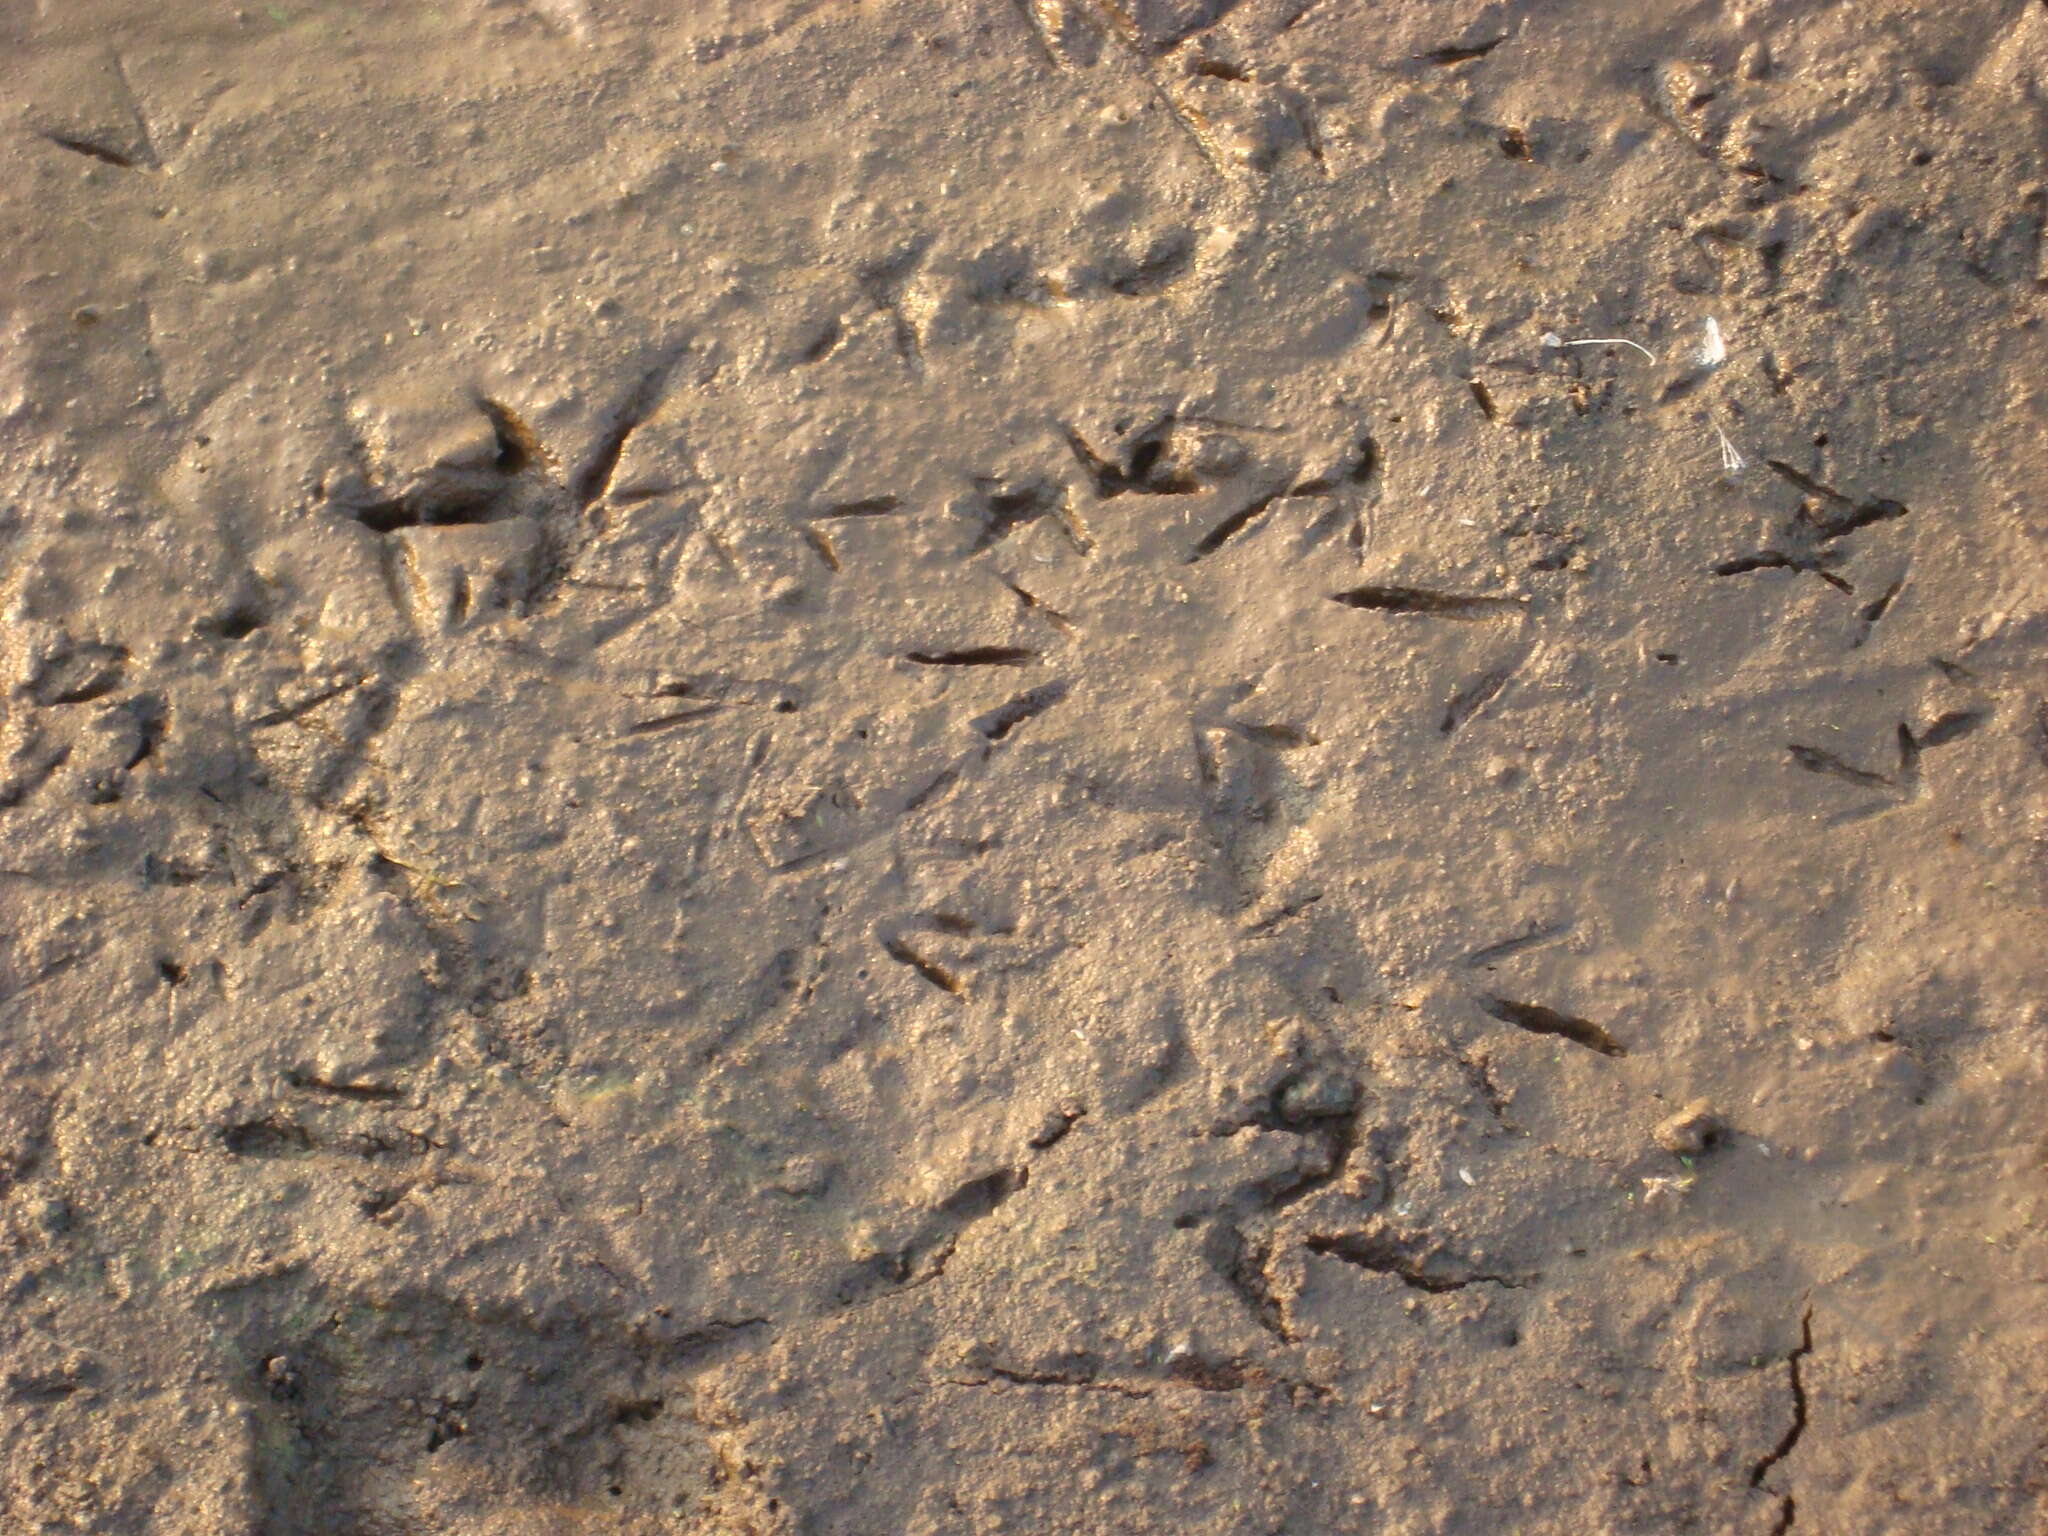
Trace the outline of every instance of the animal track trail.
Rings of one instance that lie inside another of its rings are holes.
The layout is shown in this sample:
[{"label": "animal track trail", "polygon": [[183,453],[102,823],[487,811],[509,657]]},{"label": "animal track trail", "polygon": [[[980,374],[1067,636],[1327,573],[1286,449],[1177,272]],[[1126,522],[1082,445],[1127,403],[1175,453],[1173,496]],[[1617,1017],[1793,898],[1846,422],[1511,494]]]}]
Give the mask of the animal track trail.
[{"label": "animal track trail", "polygon": [[[1774,473],[1803,492],[1806,497],[1785,524],[1776,543],[1761,550],[1722,559],[1708,568],[1718,578],[1776,570],[1815,575],[1846,595],[1854,594],[1855,585],[1829,568],[1838,555],[1833,546],[1854,532],[1909,516],[1911,510],[1902,503],[1886,498],[1855,499],[1777,459],[1764,461]],[[1850,648],[1862,645],[1904,585],[1903,576],[1859,609],[1860,628]]]},{"label": "animal track trail", "polygon": [[1896,765],[1889,774],[1862,767],[1826,749],[1795,743],[1786,745],[1792,764],[1807,772],[1840,780],[1857,787],[1882,791],[1887,800],[1876,809],[1917,799],[1923,794],[1921,759],[1923,750],[1947,746],[1970,736],[1990,718],[1988,710],[1967,709],[1944,712],[1918,733],[1904,720],[1895,727]]},{"label": "animal track trail", "polygon": [[[859,1306],[939,1279],[967,1231],[988,1218],[1029,1185],[1034,1158],[1026,1157],[1011,1165],[966,1180],[946,1198],[925,1212],[906,1241],[898,1247],[870,1255],[846,1269],[825,1300],[830,1311]],[[1041,1156],[1063,1141],[1081,1114],[1077,1111],[1057,1118],[1055,1128],[1029,1140],[1027,1151]]]}]

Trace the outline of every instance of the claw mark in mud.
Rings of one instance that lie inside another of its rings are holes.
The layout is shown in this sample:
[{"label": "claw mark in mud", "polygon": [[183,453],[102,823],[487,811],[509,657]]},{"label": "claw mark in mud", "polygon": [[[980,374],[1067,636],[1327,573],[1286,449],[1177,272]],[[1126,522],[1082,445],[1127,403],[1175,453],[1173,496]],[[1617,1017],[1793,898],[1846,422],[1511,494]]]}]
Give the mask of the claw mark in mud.
[{"label": "claw mark in mud", "polygon": [[[333,1138],[320,1138],[298,1123],[275,1115],[219,1127],[217,1132],[221,1145],[231,1156],[268,1160],[309,1156],[319,1151],[338,1152],[373,1161],[389,1156],[419,1157],[441,1145],[419,1132],[398,1128],[350,1132]],[[344,1092],[339,1096],[376,1099],[381,1095]]]},{"label": "claw mark in mud", "polygon": [[310,1153],[314,1145],[311,1134],[302,1126],[275,1118],[248,1121],[221,1127],[218,1134],[222,1145],[229,1154],[237,1157],[278,1158]]},{"label": "claw mark in mud", "polygon": [[1286,904],[1246,926],[1242,931],[1247,937],[1259,937],[1271,932],[1282,924],[1303,913],[1323,900],[1325,892],[1316,891]]},{"label": "claw mark in mud", "polygon": [[802,535],[808,545],[828,570],[835,574],[840,573],[843,567],[835,547],[829,537],[820,529],[807,527],[802,530]]},{"label": "claw mark in mud", "polygon": [[1330,595],[1331,600],[1352,608],[1408,615],[1428,616],[1471,621],[1500,617],[1524,611],[1524,600],[1507,596],[1458,594],[1398,585],[1367,585]]},{"label": "claw mark in mud", "polygon": [[1381,451],[1375,439],[1368,435],[1360,438],[1348,457],[1348,462],[1341,463],[1326,474],[1300,481],[1282,493],[1289,497],[1329,496],[1346,483],[1357,486],[1370,485],[1381,466]]},{"label": "claw mark in mud", "polygon": [[1279,102],[1284,113],[1294,126],[1304,149],[1320,174],[1326,178],[1332,174],[1326,156],[1323,137],[1311,99],[1306,92],[1276,84],[1268,87]]},{"label": "claw mark in mud", "polygon": [[1290,751],[1321,744],[1321,739],[1311,732],[1294,726],[1280,723],[1258,723],[1233,720],[1228,722],[1229,727],[1248,740],[1278,751]]},{"label": "claw mark in mud", "polygon": [[1236,1223],[1219,1217],[1209,1228],[1204,1240],[1204,1254],[1214,1272],[1235,1292],[1255,1321],[1266,1331],[1283,1342],[1292,1342],[1279,1298],[1273,1293],[1267,1269],[1271,1254],[1270,1240],[1253,1243]]},{"label": "claw mark in mud", "polygon": [[966,1182],[938,1206],[929,1211],[913,1237],[899,1249],[872,1255],[852,1267],[832,1290],[831,1301],[838,1308],[853,1306],[939,1279],[966,1229],[989,1216],[1029,1182],[1029,1167],[1019,1166],[1000,1169]]},{"label": "claw mark in mud", "polygon": [[1922,731],[1914,734],[1919,747],[1937,747],[1959,740],[1976,730],[1988,716],[1982,711],[1961,710],[1944,713]]},{"label": "claw mark in mud", "polygon": [[[1765,1477],[1792,1453],[1806,1430],[1809,1418],[1809,1402],[1802,1374],[1803,1361],[1813,1352],[1812,1310],[1809,1305],[1801,1316],[1801,1343],[1791,1350],[1785,1360],[1792,1405],[1792,1419],[1779,1441],[1753,1465],[1749,1482],[1752,1489],[1775,1492],[1765,1487]],[[1779,1512],[1772,1536],[1782,1536],[1791,1529],[1796,1517],[1796,1502],[1790,1494],[1779,1494]]]},{"label": "claw mark in mud", "polygon": [[1277,488],[1261,494],[1244,507],[1222,520],[1198,541],[1184,563],[1193,564],[1215,552],[1261,517],[1283,493]]},{"label": "claw mark in mud", "polygon": [[901,304],[904,284],[924,259],[925,243],[919,241],[888,260],[865,267],[859,274],[862,290],[875,310],[890,319],[896,352],[912,374],[921,378],[924,371],[922,339]]},{"label": "claw mark in mud", "polygon": [[881,495],[832,504],[810,514],[813,520],[827,520],[869,518],[897,512],[902,504],[900,498],[893,495]]},{"label": "claw mark in mud", "polygon": [[1796,744],[1788,744],[1788,750],[1795,764],[1806,771],[1836,777],[1861,786],[1891,788],[1895,783],[1890,776],[1859,768],[1822,749]]},{"label": "claw mark in mud", "polygon": [[972,722],[972,728],[993,743],[1002,741],[1020,725],[1051,709],[1066,696],[1070,686],[1064,681],[1054,681],[1016,697]]},{"label": "claw mark in mud", "polygon": [[1502,691],[1521,665],[1519,660],[1487,671],[1457,691],[1448,702],[1439,723],[1440,733],[1448,737],[1474,717]]},{"label": "claw mark in mud", "polygon": [[363,1102],[391,1102],[404,1098],[404,1089],[393,1085],[376,1083],[344,1083],[298,1072],[286,1074],[286,1081],[292,1087],[306,1092]]},{"label": "claw mark in mud", "polygon": [[947,1385],[985,1387],[993,1381],[1025,1386],[1062,1388],[1098,1392],[1130,1399],[1147,1400],[1154,1396],[1154,1388],[1128,1382],[1099,1379],[1092,1374],[1027,1371],[993,1365],[986,1367],[987,1375],[981,1378],[948,1378]]},{"label": "claw mark in mud", "polygon": [[1367,1271],[1391,1276],[1411,1289],[1433,1294],[1444,1294],[1482,1283],[1509,1289],[1526,1288],[1536,1277],[1514,1276],[1464,1269],[1448,1274],[1428,1268],[1432,1254],[1419,1255],[1386,1234],[1356,1233],[1335,1236],[1319,1235],[1308,1238],[1307,1247],[1315,1254],[1335,1258]]},{"label": "claw mark in mud", "polygon": [[82,137],[53,132],[44,132],[40,136],[52,145],[76,154],[125,170],[146,170],[154,168],[137,163],[133,157],[110,146]]},{"label": "claw mark in mud", "polygon": [[1126,298],[1146,297],[1170,286],[1192,267],[1195,247],[1192,235],[1181,230],[1156,239],[1141,256],[1128,260],[1105,272],[1105,284],[1111,292]]},{"label": "claw mark in mud", "polygon": [[1920,764],[1921,745],[1905,722],[1899,722],[1896,729],[1896,737],[1898,764],[1894,782],[1906,798],[1918,797],[1921,786]]},{"label": "claw mark in mud", "polygon": [[1905,585],[1904,575],[1892,581],[1881,594],[1863,605],[1859,611],[1859,628],[1851,643],[1851,648],[1858,648],[1867,642],[1876,624],[1886,613]]},{"label": "claw mark in mud", "polygon": [[1800,518],[1814,529],[1821,541],[1830,541],[1873,524],[1905,517],[1910,509],[1895,500],[1876,498],[1859,501],[1810,477],[1780,460],[1766,459],[1766,464],[1782,478],[1833,510],[1831,515],[1821,513],[1817,507],[1802,508]]},{"label": "claw mark in mud", "polygon": [[961,769],[957,766],[948,766],[908,799],[903,808],[905,815],[918,811],[944,797],[958,782]]},{"label": "claw mark in mud", "polygon": [[1530,1033],[1558,1037],[1611,1058],[1628,1055],[1627,1049],[1602,1027],[1588,1020],[1559,1012],[1542,1005],[1516,1002],[1490,995],[1480,999],[1480,1006],[1493,1017]]},{"label": "claw mark in mud", "polygon": [[495,467],[503,474],[515,475],[531,467],[553,467],[555,459],[529,424],[507,405],[488,397],[479,397],[476,403],[491,423],[496,449]]},{"label": "claw mark in mud", "polygon": [[1073,635],[1078,627],[1063,613],[1047,604],[1043,600],[1008,578],[1002,578],[1004,586],[1014,595],[1025,609],[1039,613],[1056,630],[1064,635]]},{"label": "claw mark in mud", "polygon": [[1038,653],[1027,648],[1010,646],[980,646],[944,651],[914,651],[906,653],[905,659],[918,665],[939,667],[1021,666],[1037,659]]},{"label": "claw mark in mud", "polygon": [[1086,1112],[1080,1109],[1062,1109],[1048,1116],[1045,1125],[1029,1139],[1028,1145],[1035,1150],[1042,1150],[1056,1144],[1067,1136]]},{"label": "claw mark in mud", "polygon": [[964,984],[956,974],[922,954],[900,938],[892,937],[883,941],[883,948],[890,958],[914,971],[928,983],[939,990],[954,996],[961,996],[965,990]]},{"label": "claw mark in mud", "polygon": [[623,733],[628,736],[640,736],[668,730],[704,719],[719,712],[722,706],[714,703],[707,703],[633,723]]},{"label": "claw mark in mud", "polygon": [[608,491],[629,437],[650,416],[662,398],[667,381],[684,352],[682,347],[671,348],[647,371],[612,412],[611,421],[594,446],[588,459],[572,478],[571,489],[576,507],[585,509]]},{"label": "claw mark in mud", "polygon": [[71,643],[42,660],[22,690],[35,704],[45,707],[68,706],[97,701],[118,689],[125,675],[130,653],[121,646],[96,643]]},{"label": "claw mark in mud", "polygon": [[1439,67],[1454,66],[1486,57],[1506,40],[1506,33],[1481,43],[1470,45],[1443,46],[1414,56],[1417,61]]},{"label": "claw mark in mud", "polygon": [[1522,951],[1551,941],[1568,933],[1572,925],[1568,922],[1545,925],[1531,922],[1522,933],[1472,951],[1464,957],[1463,964],[1472,968],[1488,968],[1499,961]]},{"label": "claw mark in mud", "polygon": [[797,350],[795,361],[798,366],[814,365],[830,356],[843,339],[843,326],[839,317],[832,317],[815,328]]}]

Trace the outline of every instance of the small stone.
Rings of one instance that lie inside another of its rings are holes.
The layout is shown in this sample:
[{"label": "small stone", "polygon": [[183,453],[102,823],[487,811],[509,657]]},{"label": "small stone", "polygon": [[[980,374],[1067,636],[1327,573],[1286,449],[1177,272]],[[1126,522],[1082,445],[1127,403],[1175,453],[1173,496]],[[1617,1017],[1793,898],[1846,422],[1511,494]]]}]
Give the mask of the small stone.
[{"label": "small stone", "polygon": [[820,1194],[830,1182],[830,1171],[822,1161],[809,1155],[800,1155],[787,1160],[774,1186],[780,1192],[795,1198],[804,1198]]},{"label": "small stone", "polygon": [[1244,444],[1236,438],[1223,434],[1210,434],[1202,437],[1198,442],[1191,459],[1191,466],[1197,474],[1213,478],[1220,478],[1234,473],[1243,467],[1249,456]]},{"label": "small stone", "polygon": [[1340,1117],[1350,1113],[1359,1101],[1359,1085],[1347,1074],[1328,1069],[1317,1069],[1287,1084],[1280,1094],[1278,1107],[1282,1120],[1290,1122]]},{"label": "small stone", "polygon": [[1676,1156],[1697,1155],[1706,1151],[1718,1140],[1722,1127],[1708,1100],[1701,1098],[1691,1102],[1682,1109],[1659,1123],[1654,1130],[1655,1141],[1664,1150]]}]

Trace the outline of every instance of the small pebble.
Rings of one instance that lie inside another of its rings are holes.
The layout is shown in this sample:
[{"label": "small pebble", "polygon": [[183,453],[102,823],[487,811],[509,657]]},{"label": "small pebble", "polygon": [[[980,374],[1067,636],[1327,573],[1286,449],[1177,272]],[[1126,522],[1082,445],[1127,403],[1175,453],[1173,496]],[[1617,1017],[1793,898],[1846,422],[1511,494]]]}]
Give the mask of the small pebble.
[{"label": "small pebble", "polygon": [[1654,1131],[1655,1140],[1662,1149],[1674,1155],[1685,1156],[1697,1155],[1709,1149],[1719,1137],[1722,1127],[1708,1100],[1701,1098],[1691,1102],[1678,1112],[1659,1122]]}]

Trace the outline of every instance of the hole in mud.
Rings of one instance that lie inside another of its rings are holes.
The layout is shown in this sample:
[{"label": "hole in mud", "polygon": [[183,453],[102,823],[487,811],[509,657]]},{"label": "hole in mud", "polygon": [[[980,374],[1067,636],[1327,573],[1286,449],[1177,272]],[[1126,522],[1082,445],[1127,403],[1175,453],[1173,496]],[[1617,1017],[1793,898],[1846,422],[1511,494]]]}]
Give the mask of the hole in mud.
[{"label": "hole in mud", "polygon": [[222,1127],[218,1133],[223,1146],[231,1155],[264,1158],[282,1157],[310,1151],[313,1139],[303,1126],[275,1119],[260,1119]]},{"label": "hole in mud", "polygon": [[237,605],[221,616],[205,623],[200,627],[206,632],[226,640],[238,640],[248,637],[263,626],[264,616],[260,610],[251,605]]}]

